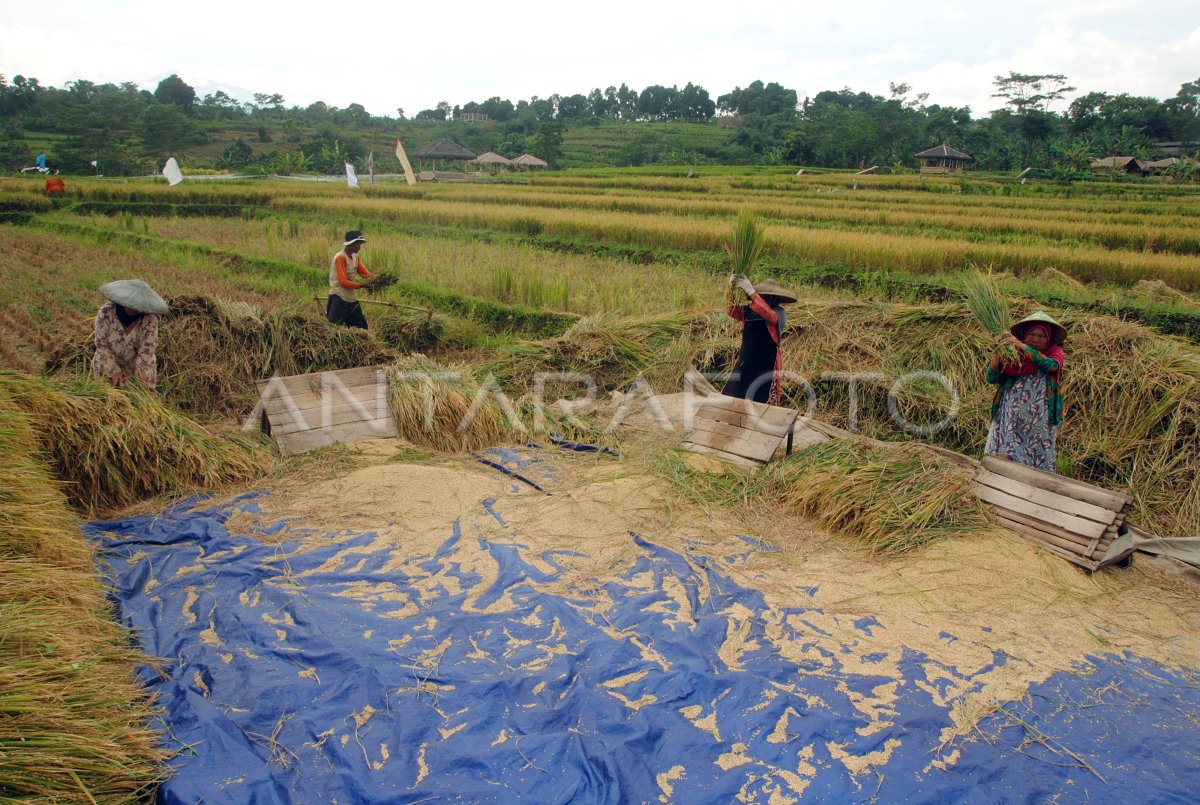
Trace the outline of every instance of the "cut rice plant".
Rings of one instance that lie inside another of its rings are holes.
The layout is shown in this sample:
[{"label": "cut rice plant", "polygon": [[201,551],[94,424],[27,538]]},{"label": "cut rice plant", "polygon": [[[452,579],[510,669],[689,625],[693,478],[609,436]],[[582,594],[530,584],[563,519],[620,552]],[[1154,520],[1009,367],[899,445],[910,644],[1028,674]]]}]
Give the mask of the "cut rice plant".
[{"label": "cut rice plant", "polygon": [[[995,339],[1008,331],[1011,321],[1008,304],[996,285],[990,270],[986,273],[976,269],[967,274],[962,280],[962,292],[968,309],[988,333]],[[1001,355],[1007,361],[1014,364],[1019,363],[1019,358],[1014,347],[1005,344],[1001,349]]]},{"label": "cut rice plant", "polygon": [[135,385],[121,391],[86,377],[66,385],[13,372],[0,372],[0,398],[8,399],[32,418],[42,450],[72,503],[88,513],[111,510],[160,495],[174,496],[256,480],[266,472],[270,460],[266,451],[241,434],[218,434],[167,406],[143,388]]},{"label": "cut rice plant", "polygon": [[72,516],[60,489],[39,457],[35,420],[0,394],[0,437],[5,459],[0,468],[0,800],[16,802],[150,802],[155,785],[163,778],[165,753],[157,748],[158,736],[150,727],[156,711],[133,675],[133,669],[150,661],[130,648],[132,639],[113,619],[106,594],[93,569],[93,550]]},{"label": "cut rice plant", "polygon": [[784,506],[812,518],[833,531],[851,536],[871,553],[891,556],[910,552],[945,536],[965,536],[994,528],[992,521],[961,471],[929,450],[916,445],[879,445],[856,439],[838,439],[808,447],[782,462],[776,476]]},{"label": "cut rice plant", "polygon": [[730,271],[734,277],[750,277],[751,271],[763,252],[765,245],[764,230],[755,217],[749,210],[742,209],[724,246],[730,262]]},{"label": "cut rice plant", "polygon": [[372,275],[372,281],[366,289],[369,294],[376,295],[381,294],[389,288],[395,285],[399,282],[399,278],[394,272],[388,271],[378,271]]},{"label": "cut rice plant", "polygon": [[373,324],[372,331],[375,339],[387,347],[400,353],[427,352],[437,344],[443,333],[443,323],[429,316],[411,315],[399,313],[390,313],[378,318]]},{"label": "cut rice plant", "polygon": [[388,368],[388,403],[400,436],[413,443],[443,452],[462,452],[492,446],[511,440],[512,435],[523,428],[515,407],[498,393],[500,387],[482,388],[470,367],[461,366],[441,366],[420,355],[410,355]]}]

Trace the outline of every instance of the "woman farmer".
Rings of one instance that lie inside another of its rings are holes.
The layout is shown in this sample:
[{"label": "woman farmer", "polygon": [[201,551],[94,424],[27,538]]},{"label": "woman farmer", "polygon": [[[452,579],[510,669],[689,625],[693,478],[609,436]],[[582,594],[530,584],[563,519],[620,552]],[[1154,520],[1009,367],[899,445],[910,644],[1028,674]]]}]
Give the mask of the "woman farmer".
[{"label": "woman farmer", "polygon": [[[343,247],[334,257],[329,270],[329,285],[330,291],[327,302],[327,318],[331,323],[365,329],[369,326],[355,293],[357,289],[370,287],[373,282],[372,276],[365,265],[359,261],[359,252],[366,241],[359,230],[346,231]],[[354,273],[366,280],[360,283],[350,278]]]},{"label": "woman farmer", "polygon": [[782,355],[779,349],[781,334],[785,328],[786,316],[783,305],[797,302],[796,295],[770,280],[761,282],[756,288],[745,276],[736,278],[731,276],[730,282],[743,290],[749,298],[749,304],[744,306],[732,304],[727,308],[727,315],[743,323],[741,347],[730,377],[723,390],[723,394],[776,405],[781,403],[780,381],[782,370]]},{"label": "woman farmer", "polygon": [[987,381],[997,385],[991,412],[992,420],[984,453],[998,455],[1020,463],[1050,472],[1055,472],[1056,437],[1062,414],[1060,387],[1065,355],[1061,345],[1067,337],[1067,329],[1043,312],[1037,311],[1011,326],[1010,332],[997,337],[999,344],[1010,344],[1018,351],[1019,361],[1015,364],[1001,358],[999,346],[992,357],[987,373]]},{"label": "woman farmer", "polygon": [[156,354],[158,331],[158,317],[168,312],[168,305],[148,284],[139,279],[114,281],[101,286],[99,290],[109,301],[100,307],[95,320],[94,353],[91,365],[92,376],[105,380],[118,387],[122,386],[131,378],[136,378],[151,392],[155,392],[157,377]]}]

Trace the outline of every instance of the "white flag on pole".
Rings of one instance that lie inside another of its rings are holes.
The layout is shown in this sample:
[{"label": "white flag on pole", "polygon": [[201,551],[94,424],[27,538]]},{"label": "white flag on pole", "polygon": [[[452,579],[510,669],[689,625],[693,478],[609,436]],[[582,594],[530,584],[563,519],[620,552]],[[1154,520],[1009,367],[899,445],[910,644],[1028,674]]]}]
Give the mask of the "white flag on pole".
[{"label": "white flag on pole", "polygon": [[168,179],[169,186],[173,186],[183,181],[183,176],[175,157],[169,158],[164,166],[162,173]]},{"label": "white flag on pole", "polygon": [[96,160],[94,160],[89,163],[94,167],[98,167],[98,161]]},{"label": "white flag on pole", "polygon": [[354,166],[349,163],[345,163],[345,168],[348,187],[354,189],[359,187],[358,180]]}]

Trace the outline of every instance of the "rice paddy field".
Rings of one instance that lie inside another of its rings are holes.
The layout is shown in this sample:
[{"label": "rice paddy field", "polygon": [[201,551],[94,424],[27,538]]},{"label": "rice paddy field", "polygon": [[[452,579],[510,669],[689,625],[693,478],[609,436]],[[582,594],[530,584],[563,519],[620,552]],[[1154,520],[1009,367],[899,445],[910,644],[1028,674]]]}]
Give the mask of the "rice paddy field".
[{"label": "rice paddy field", "polygon": [[[733,586],[764,595],[757,618],[730,617],[716,664],[743,671],[754,641],[804,668],[797,647],[769,627],[796,603],[795,574],[812,573],[822,614],[880,618],[897,634],[895,646],[823,623],[829,652],[857,654],[876,641],[901,690],[936,688],[948,721],[929,749],[942,772],[1005,729],[1031,689],[1104,653],[1163,664],[1193,689],[1200,662],[1200,613],[1194,588],[1147,565],[1087,576],[997,527],[958,474],[924,444],[979,457],[986,437],[992,390],[984,378],[992,341],[970,311],[969,279],[986,272],[1015,317],[1042,308],[1069,327],[1058,471],[1132,494],[1131,521],[1163,537],[1198,537],[1200,525],[1200,187],[1149,182],[1021,183],[998,177],[862,176],[720,169],[697,176],[607,169],[534,175],[521,181],[406,185],[390,177],[352,191],[342,183],[277,179],[70,180],[66,197],[49,201],[34,180],[0,179],[0,426],[8,462],[0,509],[0,800],[138,802],[177,774],[176,801],[248,801],[251,776],[230,769],[218,792],[186,787],[187,757],[203,758],[161,713],[186,649],[146,645],[143,615],[105,601],[104,590],[147,584],[137,563],[163,546],[109,555],[139,517],[187,518],[195,493],[216,493],[222,539],[242,540],[229,523],[259,517],[230,558],[269,548],[302,564],[316,537],[289,524],[293,506],[338,544],[376,528],[378,550],[393,527],[441,558],[431,533],[473,510],[480,452],[546,439],[529,429],[546,421],[557,440],[605,448],[591,458],[572,458],[544,479],[504,453],[483,462],[559,492],[543,510],[504,485],[481,504],[481,540],[511,519],[531,548],[583,553],[532,584],[548,596],[606,598],[616,624],[615,583],[659,548],[627,544],[635,532],[693,561],[694,546],[745,533],[783,552],[712,565]],[[753,218],[764,242],[750,275],[796,289],[783,341],[786,404],[893,446],[821,446],[752,477],[691,461],[661,443],[630,442],[593,419],[538,405],[539,372],[586,373],[598,399],[639,388],[678,392],[688,369],[727,371],[738,351],[739,326],[726,315],[730,231]],[[783,739],[730,750],[713,761],[725,774],[754,762],[758,783],[705,789],[699,770],[668,765],[648,784],[664,803],[724,793],[742,801],[866,800],[879,777],[880,802],[909,797],[887,760],[905,738],[872,743],[896,697],[877,688],[853,705],[869,718],[856,739],[800,757],[785,774],[765,759]],[[271,375],[389,364],[388,402],[402,438],[372,452],[349,446],[283,460],[266,437],[239,428],[257,402],[255,382]],[[86,378],[99,285],[112,279],[142,277],[173,305],[159,335],[159,395],[111,390]],[[347,229],[365,231],[364,264],[396,281],[368,299],[369,333],[331,328],[322,317],[329,263]],[[1070,801],[1122,796],[1093,756],[1029,725],[1014,754],[1074,770],[1046,784]],[[305,746],[326,746],[317,725],[300,737],[281,714],[277,723],[241,727],[268,762],[278,801],[296,798]],[[197,623],[197,642],[220,649],[219,617],[195,619],[209,547],[178,568],[183,633]],[[448,796],[425,765],[446,739],[391,763],[419,771],[410,796]],[[949,686],[905,676],[905,650],[962,671]],[[984,630],[996,653],[954,655],[942,632]],[[411,372],[455,372],[430,410],[421,390],[400,380]],[[429,504],[443,523],[398,503],[419,488],[451,491]],[[272,589],[299,589],[298,577],[338,566],[314,553],[309,572],[286,567]],[[356,535],[307,503],[312,495],[335,507],[363,493],[344,513]],[[1166,784],[1161,802],[1200,796],[1191,777]],[[549,520],[578,516],[591,543],[578,544]],[[218,650],[217,666],[236,667],[239,647]],[[458,556],[491,583],[485,557]],[[272,490],[270,502],[241,503],[236,494]],[[356,709],[350,747],[372,716]],[[388,766],[361,743],[367,772]],[[689,726],[724,739],[696,712]],[[846,789],[820,770],[838,769]],[[360,471],[359,487],[337,486]],[[454,428],[470,410],[472,429]]]}]

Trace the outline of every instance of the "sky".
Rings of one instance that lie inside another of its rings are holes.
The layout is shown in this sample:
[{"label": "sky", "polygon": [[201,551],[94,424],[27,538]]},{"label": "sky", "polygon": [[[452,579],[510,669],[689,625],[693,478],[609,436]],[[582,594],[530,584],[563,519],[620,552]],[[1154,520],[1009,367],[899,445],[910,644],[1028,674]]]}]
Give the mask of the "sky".
[{"label": "sky", "polygon": [[1182,83],[1200,78],[1200,3],[1195,0],[1070,0],[900,3],[893,0],[674,2],[615,0],[593,3],[533,0],[520,3],[385,3],[241,2],[165,3],[160,0],[50,1],[33,4],[7,2],[0,6],[0,73],[9,79],[19,74],[58,88],[78,78],[98,83],[131,81],[150,91],[173,72],[203,95],[220,89],[245,102],[256,93],[280,93],[289,107],[321,101],[342,108],[357,102],[376,115],[414,114],[445,100],[454,106],[495,96],[512,100],[589,92],[594,87],[699,84],[715,98],[754,81],[777,82],[805,97],[841,87],[887,96],[889,82],[906,83],[934,104],[969,107],[977,118],[1003,105],[992,96],[994,77],[1011,72],[1065,74],[1079,94],[1094,91],[1172,98]]}]

